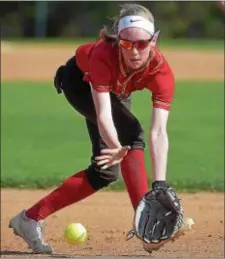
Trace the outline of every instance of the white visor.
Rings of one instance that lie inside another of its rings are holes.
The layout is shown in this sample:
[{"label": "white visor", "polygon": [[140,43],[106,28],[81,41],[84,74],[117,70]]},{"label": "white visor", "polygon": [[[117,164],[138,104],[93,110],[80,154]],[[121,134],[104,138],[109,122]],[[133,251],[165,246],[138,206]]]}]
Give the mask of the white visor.
[{"label": "white visor", "polygon": [[126,16],[122,18],[121,18],[119,22],[118,29],[118,33],[119,35],[121,31],[127,28],[135,27],[136,28],[140,28],[147,31],[148,32],[152,35],[154,35],[155,31],[154,24],[145,18],[141,16]]}]

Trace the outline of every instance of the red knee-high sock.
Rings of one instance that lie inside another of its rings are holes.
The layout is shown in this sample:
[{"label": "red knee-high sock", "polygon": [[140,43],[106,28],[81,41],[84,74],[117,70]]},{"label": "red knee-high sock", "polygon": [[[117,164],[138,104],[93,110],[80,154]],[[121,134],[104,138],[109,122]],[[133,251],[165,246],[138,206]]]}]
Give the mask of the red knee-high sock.
[{"label": "red knee-high sock", "polygon": [[144,159],[144,151],[139,149],[133,149],[128,152],[128,153],[123,160],[121,164],[121,169],[123,177],[134,209],[136,209],[137,206],[141,198],[148,190],[148,180]]},{"label": "red knee-high sock", "polygon": [[44,219],[51,214],[63,208],[81,200],[91,195],[96,192],[89,184],[86,176],[87,172],[86,170],[77,173],[65,180],[65,182],[47,196],[43,198],[33,206],[26,211],[26,216],[37,221],[41,219]]}]

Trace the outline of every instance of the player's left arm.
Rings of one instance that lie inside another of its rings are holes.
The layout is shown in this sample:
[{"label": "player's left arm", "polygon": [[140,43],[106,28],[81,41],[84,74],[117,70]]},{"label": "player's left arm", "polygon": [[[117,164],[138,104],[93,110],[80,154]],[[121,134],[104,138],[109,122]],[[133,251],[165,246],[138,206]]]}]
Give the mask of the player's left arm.
[{"label": "player's left arm", "polygon": [[174,93],[175,82],[174,81],[174,77],[170,69],[169,72],[161,74],[160,73],[156,75],[151,83],[152,99],[153,106],[152,113],[150,129],[149,142],[150,156],[152,163],[152,175],[153,181],[166,181],[167,163],[168,154],[169,146],[169,142],[167,128],[167,124],[169,116],[170,110],[171,105]]},{"label": "player's left arm", "polygon": [[152,189],[142,197],[136,209],[134,219],[134,228],[128,233],[128,237],[135,234],[136,236],[149,245],[144,249],[149,252],[162,246],[164,241],[168,240],[173,237],[178,233],[182,225],[183,219],[183,210],[179,199],[174,189],[170,187],[166,180],[167,159],[168,153],[168,143],[167,124],[174,91],[174,79],[171,71],[169,70],[156,74],[154,78],[149,81],[149,88],[152,93],[153,106],[149,140],[153,177]]}]

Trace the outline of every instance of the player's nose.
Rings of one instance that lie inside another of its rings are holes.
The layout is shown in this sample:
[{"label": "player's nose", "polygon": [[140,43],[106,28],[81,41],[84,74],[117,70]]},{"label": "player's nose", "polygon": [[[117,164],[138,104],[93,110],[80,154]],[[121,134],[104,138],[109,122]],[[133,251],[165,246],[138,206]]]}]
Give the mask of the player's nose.
[{"label": "player's nose", "polygon": [[139,55],[139,53],[136,47],[133,47],[131,50],[132,55],[135,57]]}]

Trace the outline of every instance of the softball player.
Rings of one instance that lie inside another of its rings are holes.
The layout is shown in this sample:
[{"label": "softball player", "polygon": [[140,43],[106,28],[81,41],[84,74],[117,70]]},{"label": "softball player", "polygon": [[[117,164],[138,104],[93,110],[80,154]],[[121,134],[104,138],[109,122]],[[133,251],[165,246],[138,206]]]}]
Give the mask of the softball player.
[{"label": "softball player", "polygon": [[[131,111],[131,96],[134,92],[146,89],[152,94],[152,114],[149,110],[144,111],[151,116],[149,143],[152,168],[152,191],[171,190],[166,180],[166,173],[168,149],[167,123],[174,92],[174,75],[166,60],[156,45],[158,34],[155,30],[153,15],[142,5],[128,3],[123,5],[118,18],[113,27],[113,35],[105,29],[101,30],[101,40],[83,45],[76,50],[76,54],[63,65],[58,68],[54,80],[54,85],[58,93],[63,93],[70,104],[75,110],[84,116],[92,147],[92,155],[90,165],[68,178],[56,189],[31,207],[21,212],[12,219],[9,225],[17,235],[21,236],[33,251],[37,253],[52,253],[52,247],[44,242],[41,223],[48,216],[95,193],[118,179],[119,173],[121,172],[135,212],[141,200],[149,190],[144,159],[144,134],[141,124]],[[158,241],[169,237],[169,232],[165,228],[165,224],[159,229],[154,225],[150,224],[143,239]],[[153,226],[155,235],[148,239],[148,234]],[[175,208],[168,201],[169,207]],[[173,193],[175,199],[177,194]]]}]

